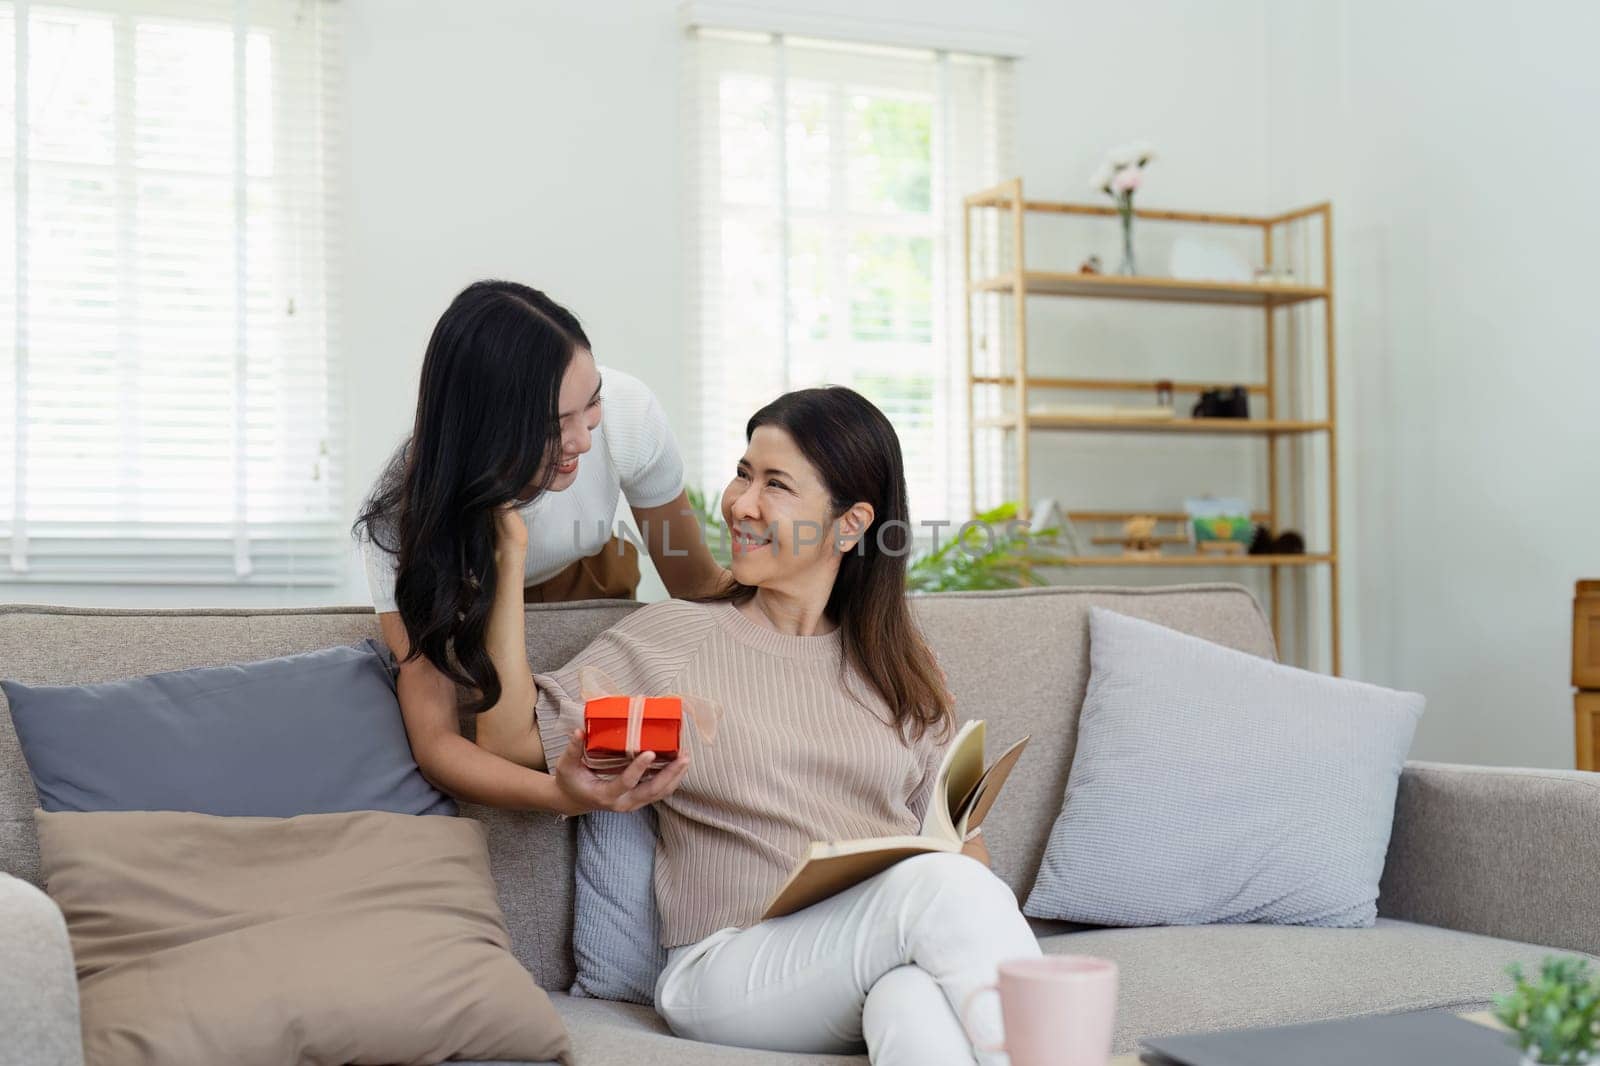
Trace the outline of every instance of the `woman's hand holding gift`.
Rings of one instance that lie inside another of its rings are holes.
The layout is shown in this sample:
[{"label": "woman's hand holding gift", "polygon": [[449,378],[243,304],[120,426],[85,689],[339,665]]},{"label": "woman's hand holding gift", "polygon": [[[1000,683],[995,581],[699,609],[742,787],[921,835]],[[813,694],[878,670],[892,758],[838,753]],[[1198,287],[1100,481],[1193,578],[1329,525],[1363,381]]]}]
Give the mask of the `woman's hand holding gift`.
[{"label": "woman's hand holding gift", "polygon": [[670,795],[681,781],[689,765],[689,756],[682,752],[658,773],[647,773],[656,755],[650,751],[641,751],[626,768],[614,776],[602,777],[583,764],[585,736],[581,729],[574,732],[567,746],[553,768],[553,776],[570,805],[563,813],[580,814],[595,810],[626,812],[636,810]]}]

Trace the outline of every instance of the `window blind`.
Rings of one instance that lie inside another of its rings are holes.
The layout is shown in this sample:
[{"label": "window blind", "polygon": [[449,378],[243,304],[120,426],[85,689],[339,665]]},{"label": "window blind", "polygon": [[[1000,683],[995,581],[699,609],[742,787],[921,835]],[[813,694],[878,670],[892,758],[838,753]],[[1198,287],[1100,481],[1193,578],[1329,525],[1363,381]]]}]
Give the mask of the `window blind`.
[{"label": "window blind", "polygon": [[744,448],[744,423],[757,408],[786,390],[827,383],[849,385],[871,398],[893,420],[904,448],[914,522],[968,517],[961,198],[1009,175],[1013,110],[1010,59],[697,27],[689,29],[688,132],[692,356],[694,416],[689,451],[691,472],[716,498]]},{"label": "window blind", "polygon": [[49,4],[0,1],[0,262],[0,567],[0,581],[323,583],[341,577],[349,550],[342,529],[336,273],[330,252],[338,211],[329,183],[339,143],[333,89],[338,80],[336,26],[325,0],[74,0]]}]

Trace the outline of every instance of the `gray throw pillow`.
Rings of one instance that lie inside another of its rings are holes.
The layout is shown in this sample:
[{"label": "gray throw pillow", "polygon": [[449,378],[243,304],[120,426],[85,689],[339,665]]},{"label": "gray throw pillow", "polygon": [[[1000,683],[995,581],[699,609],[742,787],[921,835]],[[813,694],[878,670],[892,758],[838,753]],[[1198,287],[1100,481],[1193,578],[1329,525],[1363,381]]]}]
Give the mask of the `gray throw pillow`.
[{"label": "gray throw pillow", "polygon": [[1091,672],[1065,798],[1024,912],[1029,916],[1119,926],[1253,922],[1341,927],[1372,926],[1392,821],[1398,780],[1425,698],[1289,667],[1099,608],[1090,608]]},{"label": "gray throw pillow", "polygon": [[391,655],[371,639],[357,645],[333,647],[258,662],[175,671],[111,682],[65,686],[36,686],[0,681],[40,801],[45,811],[177,811],[226,816],[292,817],[304,814],[368,810],[410,814],[455,814],[454,803],[424,780],[410,750],[397,700]]},{"label": "gray throw pillow", "polygon": [[654,851],[657,839],[655,811],[647,808],[629,813],[595,811],[578,818],[573,932],[572,937],[576,976],[571,995],[646,1004],[653,1004],[654,986],[668,955],[660,945],[660,924],[653,888]]}]

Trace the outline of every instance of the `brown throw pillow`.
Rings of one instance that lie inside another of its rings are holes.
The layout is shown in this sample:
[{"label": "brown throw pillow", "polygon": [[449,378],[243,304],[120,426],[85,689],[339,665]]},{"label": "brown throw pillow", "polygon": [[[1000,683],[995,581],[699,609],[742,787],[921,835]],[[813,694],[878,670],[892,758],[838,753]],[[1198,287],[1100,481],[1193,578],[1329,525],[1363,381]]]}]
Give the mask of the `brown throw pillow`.
[{"label": "brown throw pillow", "polygon": [[449,1059],[568,1061],[568,1035],[546,994],[514,958],[492,880],[483,828],[472,819],[365,811],[278,819],[215,816],[174,812],[35,812],[47,891],[64,912],[77,965],[87,1066],[280,1066],[284,1064],[434,1064]]}]

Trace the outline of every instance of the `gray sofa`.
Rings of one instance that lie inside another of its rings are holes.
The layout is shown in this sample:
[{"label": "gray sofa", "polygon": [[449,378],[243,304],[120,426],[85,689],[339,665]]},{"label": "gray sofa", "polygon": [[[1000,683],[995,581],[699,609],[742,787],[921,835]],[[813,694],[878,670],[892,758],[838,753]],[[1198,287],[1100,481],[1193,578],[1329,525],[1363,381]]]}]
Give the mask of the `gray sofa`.
[{"label": "gray sofa", "polygon": [[[1093,953],[1117,960],[1123,977],[1115,1041],[1120,1052],[1153,1035],[1428,1008],[1481,1009],[1506,982],[1502,969],[1511,960],[1533,962],[1552,949],[1600,954],[1600,774],[1410,763],[1403,774],[1375,929],[1343,930],[1248,925],[1109,929],[1037,924],[1046,953]],[[939,595],[918,600],[918,614],[947,671],[962,717],[986,717],[995,742],[1031,732],[1033,741],[986,825],[996,871],[1022,896],[1030,887],[1069,772],[1087,669],[1087,607],[1098,604],[1263,656],[1273,655],[1270,631],[1258,606],[1242,587],[1208,585],[1155,589],[1059,589]],[[370,608],[290,610],[114,610],[0,606],[0,675],[36,683],[96,681],[188,666],[263,658],[377,635]],[[468,808],[487,828],[502,903],[519,958],[550,991],[571,1030],[577,1063],[865,1062],[865,1058],[757,1053],[679,1041],[647,1007],[566,996],[572,978],[573,825],[548,816]],[[79,1053],[71,957],[60,915],[37,889],[38,853],[31,817],[34,795],[7,713],[0,713],[0,872],[0,927],[0,1063],[67,1064]],[[556,667],[636,606],[618,601],[529,607],[529,651],[536,668]]]}]

